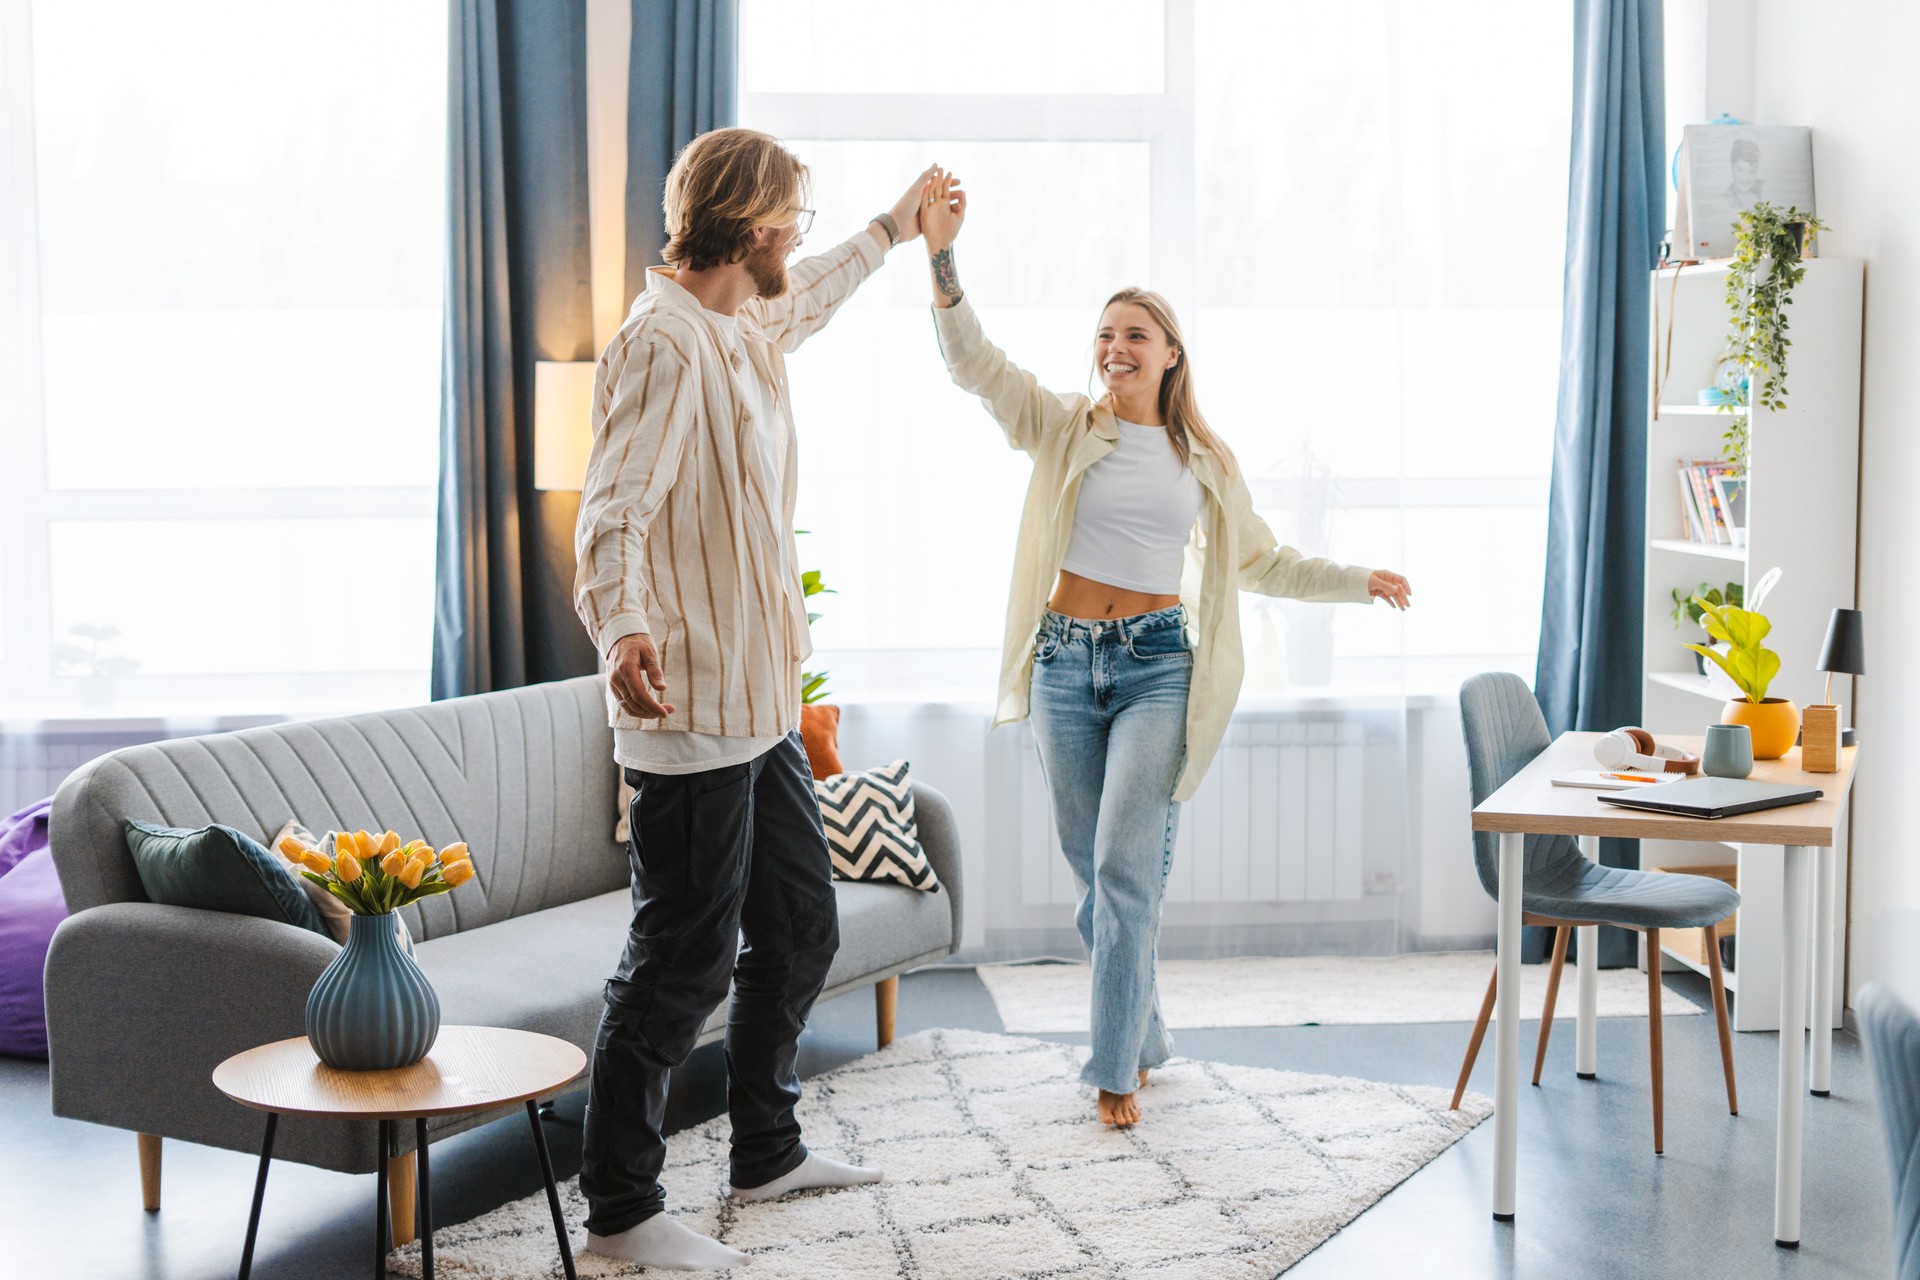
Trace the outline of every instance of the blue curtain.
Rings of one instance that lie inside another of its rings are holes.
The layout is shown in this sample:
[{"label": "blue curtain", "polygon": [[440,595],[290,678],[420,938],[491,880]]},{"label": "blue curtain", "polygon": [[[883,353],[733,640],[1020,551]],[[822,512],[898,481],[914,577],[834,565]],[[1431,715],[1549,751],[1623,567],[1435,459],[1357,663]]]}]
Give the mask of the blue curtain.
[{"label": "blue curtain", "polygon": [[738,0],[634,0],[629,70],[625,282],[629,300],[643,290],[645,269],[658,264],[666,240],[662,207],[664,180],[678,151],[702,133],[738,122]]},{"label": "blue curtain", "polygon": [[443,698],[594,672],[597,657],[572,609],[572,533],[579,495],[533,489],[533,362],[593,359],[587,171],[585,6],[544,0],[455,0],[451,7],[449,86],[449,233],[446,281],[433,696]]},{"label": "blue curtain", "polygon": [[[1544,596],[1535,689],[1551,731],[1604,730],[1637,722],[1641,709],[1645,454],[1649,391],[1650,273],[1656,265],[1665,221],[1662,14],[1660,0],[1575,0],[1574,90],[1560,370]],[[1634,964],[1631,933],[1602,930],[1601,964]],[[1600,860],[1607,865],[1637,866],[1637,842],[1603,840]],[[1543,935],[1528,938],[1530,953],[1544,946]]]}]

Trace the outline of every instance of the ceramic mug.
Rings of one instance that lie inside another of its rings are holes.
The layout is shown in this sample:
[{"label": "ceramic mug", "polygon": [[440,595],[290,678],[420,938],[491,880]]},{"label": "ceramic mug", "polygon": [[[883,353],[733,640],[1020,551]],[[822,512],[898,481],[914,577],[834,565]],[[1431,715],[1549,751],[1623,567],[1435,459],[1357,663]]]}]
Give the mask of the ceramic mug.
[{"label": "ceramic mug", "polygon": [[1752,733],[1746,724],[1714,724],[1707,727],[1702,759],[1702,770],[1705,775],[1732,778],[1746,778],[1751,774],[1753,766]]}]

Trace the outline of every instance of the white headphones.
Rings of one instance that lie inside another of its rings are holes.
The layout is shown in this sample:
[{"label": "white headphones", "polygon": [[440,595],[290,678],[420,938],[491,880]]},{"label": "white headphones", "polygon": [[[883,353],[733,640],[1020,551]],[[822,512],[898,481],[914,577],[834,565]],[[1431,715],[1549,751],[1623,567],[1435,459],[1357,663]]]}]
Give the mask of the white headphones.
[{"label": "white headphones", "polygon": [[1594,755],[1599,764],[1608,769],[1628,768],[1687,775],[1696,775],[1700,768],[1700,758],[1681,749],[1657,743],[1651,734],[1643,728],[1631,726],[1610,731],[1594,743]]}]

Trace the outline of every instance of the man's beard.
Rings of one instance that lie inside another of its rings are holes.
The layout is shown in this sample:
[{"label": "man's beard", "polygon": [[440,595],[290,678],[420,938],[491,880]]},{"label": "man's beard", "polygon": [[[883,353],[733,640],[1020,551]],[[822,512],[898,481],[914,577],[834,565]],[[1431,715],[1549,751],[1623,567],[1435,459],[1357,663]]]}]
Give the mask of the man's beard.
[{"label": "man's beard", "polygon": [[780,298],[787,292],[789,283],[784,261],[778,249],[770,245],[751,250],[745,264],[756,287],[758,297],[768,299]]}]

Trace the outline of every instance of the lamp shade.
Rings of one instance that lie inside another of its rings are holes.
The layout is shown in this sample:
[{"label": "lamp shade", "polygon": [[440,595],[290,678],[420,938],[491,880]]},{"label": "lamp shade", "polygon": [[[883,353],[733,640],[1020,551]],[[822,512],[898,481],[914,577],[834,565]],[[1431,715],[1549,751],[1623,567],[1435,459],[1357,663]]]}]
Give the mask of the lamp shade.
[{"label": "lamp shade", "polygon": [[1863,624],[1861,610],[1836,608],[1833,612],[1816,668],[1821,672],[1865,675]]},{"label": "lamp shade", "polygon": [[534,485],[541,490],[581,490],[592,443],[591,403],[596,365],[593,361],[569,362],[535,362],[534,415],[535,454]]}]

